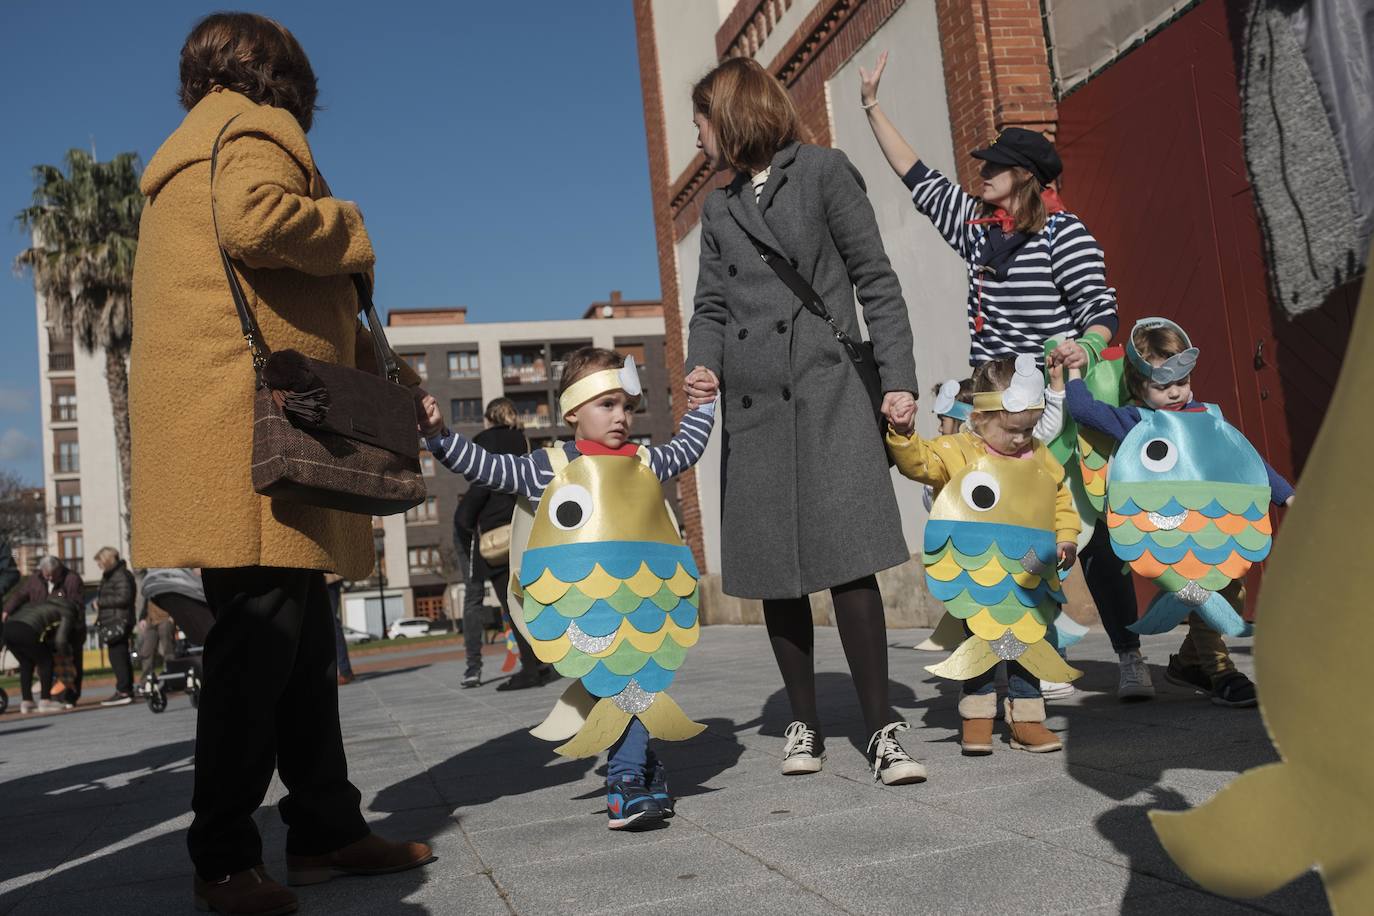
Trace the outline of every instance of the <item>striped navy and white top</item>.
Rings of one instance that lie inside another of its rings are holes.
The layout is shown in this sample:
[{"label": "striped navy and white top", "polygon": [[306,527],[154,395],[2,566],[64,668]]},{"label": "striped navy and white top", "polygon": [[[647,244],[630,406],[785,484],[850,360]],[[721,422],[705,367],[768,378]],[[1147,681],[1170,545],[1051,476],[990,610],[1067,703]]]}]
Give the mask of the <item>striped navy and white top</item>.
[{"label": "striped navy and white top", "polygon": [[[442,435],[426,440],[426,447],[448,469],[497,492],[524,496],[536,507],[555,474],[544,448],[525,455],[498,454],[487,451],[460,433],[445,430]],[[678,432],[666,445],[648,447],[649,467],[661,481],[666,481],[686,471],[699,461],[706,448],[714,424],[715,402],[685,413]],[[562,445],[571,461],[579,455],[576,442],[566,442]]]},{"label": "striped navy and white top", "polygon": [[[1051,338],[1081,337],[1089,327],[1099,323],[1115,330],[1117,323],[1116,291],[1106,284],[1104,252],[1078,216],[1062,211],[1051,215],[1045,229],[1025,242],[1002,277],[981,269],[991,228],[986,224],[969,225],[969,221],[982,216],[982,202],[937,171],[919,161],[904,178],[917,209],[928,217],[946,242],[967,262],[969,280],[968,317],[971,342],[970,363],[975,367],[990,360],[1026,353],[1043,360],[1045,342]],[[982,331],[975,331],[974,319],[978,312],[980,274]]]}]

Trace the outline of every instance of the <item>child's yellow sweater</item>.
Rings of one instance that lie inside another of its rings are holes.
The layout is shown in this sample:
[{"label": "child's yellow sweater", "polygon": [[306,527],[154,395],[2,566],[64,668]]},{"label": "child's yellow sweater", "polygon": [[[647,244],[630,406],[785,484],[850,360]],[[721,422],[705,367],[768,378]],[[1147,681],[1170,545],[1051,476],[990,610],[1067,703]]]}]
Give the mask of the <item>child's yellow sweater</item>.
[{"label": "child's yellow sweater", "polygon": [[[915,434],[904,436],[890,429],[885,437],[887,446],[899,471],[908,478],[931,485],[938,492],[960,470],[989,451],[985,441],[969,431],[938,437],[932,440],[925,440]],[[1042,444],[1036,442],[1033,456],[1023,460],[1039,461],[1057,482],[1055,516],[1056,542],[1076,542],[1081,529],[1080,517],[1075,507],[1063,467]]]}]

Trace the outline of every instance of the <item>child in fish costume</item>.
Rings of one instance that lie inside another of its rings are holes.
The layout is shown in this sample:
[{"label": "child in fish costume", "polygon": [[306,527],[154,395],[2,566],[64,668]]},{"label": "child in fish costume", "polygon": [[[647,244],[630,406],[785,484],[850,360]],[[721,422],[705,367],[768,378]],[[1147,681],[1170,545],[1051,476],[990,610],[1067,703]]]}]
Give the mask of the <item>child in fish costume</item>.
[{"label": "child in fish costume", "polygon": [[1255,685],[1235,667],[1221,634],[1247,635],[1251,628],[1238,613],[1243,608],[1242,579],[1252,564],[1267,557],[1273,535],[1266,504],[1290,504],[1293,488],[1260,457],[1244,435],[1226,422],[1216,406],[1194,401],[1190,377],[1200,354],[1181,327],[1165,318],[1147,318],[1136,324],[1126,344],[1125,381],[1138,406],[1114,407],[1097,400],[1082,379],[1070,378],[1067,406],[1080,428],[1095,430],[1119,442],[1107,470],[1106,514],[1113,550],[1137,573],[1155,581],[1162,590],[1132,630],[1141,633],[1165,633],[1187,619],[1190,630],[1178,654],[1171,656],[1166,674],[1168,681],[1210,694],[1216,704],[1237,707],[1256,705]]},{"label": "child in fish costume", "polygon": [[1014,747],[1040,753],[1061,750],[1061,740],[1044,726],[1045,710],[1038,679],[1067,683],[1082,674],[1066,664],[1046,637],[1064,600],[1058,569],[1072,566],[1080,523],[1059,462],[1032,435],[1044,409],[1044,380],[1032,356],[988,362],[976,372],[972,414],[961,432],[926,441],[909,429],[890,429],[886,443],[901,474],[938,489],[923,539],[929,589],[966,628],[967,637],[948,659],[926,670],[964,683],[959,709],[963,722],[961,747],[967,755],[990,755],[996,709],[995,668],[1004,662],[1008,669],[1007,719]]},{"label": "child in fish costume", "polygon": [[705,449],[714,421],[714,401],[685,414],[678,434],[666,446],[642,447],[627,442],[634,403],[641,392],[634,362],[606,349],[584,348],[569,356],[559,396],[561,413],[577,438],[524,456],[490,454],[447,429],[426,444],[446,467],[492,489],[521,496],[512,529],[511,564],[512,620],[527,637],[537,657],[574,681],[533,735],[563,742],[556,751],[570,757],[595,756],[608,749],[607,808],[610,829],[639,828],[674,815],[662,764],[649,746],[649,739],[685,740],[702,731],[665,693],[686,652],[698,640],[698,570],[664,503],[661,484],[696,464]]}]

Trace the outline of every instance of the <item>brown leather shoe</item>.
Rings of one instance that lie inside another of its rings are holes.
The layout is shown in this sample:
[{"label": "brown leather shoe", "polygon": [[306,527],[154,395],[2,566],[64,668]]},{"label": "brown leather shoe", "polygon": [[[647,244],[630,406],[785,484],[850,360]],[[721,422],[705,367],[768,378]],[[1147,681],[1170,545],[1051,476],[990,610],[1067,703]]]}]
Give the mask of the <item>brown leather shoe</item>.
[{"label": "brown leather shoe", "polygon": [[360,840],[328,854],[313,856],[287,855],[287,877],[289,886],[298,886],[322,883],[343,875],[371,876],[400,872],[428,864],[436,859],[429,845],[418,842],[390,842],[373,833]]},{"label": "brown leather shoe", "polygon": [[348,685],[354,681],[354,676],[339,674],[337,677],[337,683],[340,687]]},{"label": "brown leather shoe", "polygon": [[295,894],[271,878],[261,865],[231,874],[217,881],[206,881],[196,875],[193,884],[194,905],[198,911],[239,916],[274,916],[296,912],[298,904]]},{"label": "brown leather shoe", "polygon": [[994,724],[993,718],[979,719],[966,719],[962,720],[961,751],[965,756],[980,756],[992,754],[994,749],[992,739]]}]

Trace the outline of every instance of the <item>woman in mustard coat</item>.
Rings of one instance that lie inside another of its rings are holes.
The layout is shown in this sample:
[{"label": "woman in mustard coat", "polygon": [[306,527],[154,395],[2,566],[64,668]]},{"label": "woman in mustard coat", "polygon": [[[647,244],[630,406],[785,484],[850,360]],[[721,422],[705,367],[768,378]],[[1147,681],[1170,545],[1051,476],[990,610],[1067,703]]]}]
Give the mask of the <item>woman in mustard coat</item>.
[{"label": "woman in mustard coat", "polygon": [[[181,53],[181,100],[189,114],[150,161],[141,183],[146,196],[132,290],[136,334],[130,376],[133,561],[141,567],[199,567],[215,623],[207,637],[196,741],[194,815],[188,838],[198,904],[221,913],[287,912],[295,908],[295,895],[265,875],[260,838],[252,819],[276,768],[289,792],[278,806],[286,825],[289,883],[314,883],[342,873],[373,874],[413,867],[432,860],[428,845],[390,843],[371,834],[359,810],[360,794],[349,781],[338,716],[333,624],[324,574],[331,570],[351,579],[368,576],[373,560],[371,518],[258,496],[251,481],[254,375],[217,248],[212,212],[270,350],[294,349],[314,359],[371,369],[372,345],[359,322],[351,274],[370,271],[375,257],[358,206],[329,196],[306,139],[316,96],[315,76],[300,45],[281,25],[258,15],[212,14],[195,26]],[[212,198],[210,161],[215,139],[232,119],[222,138]]]}]

